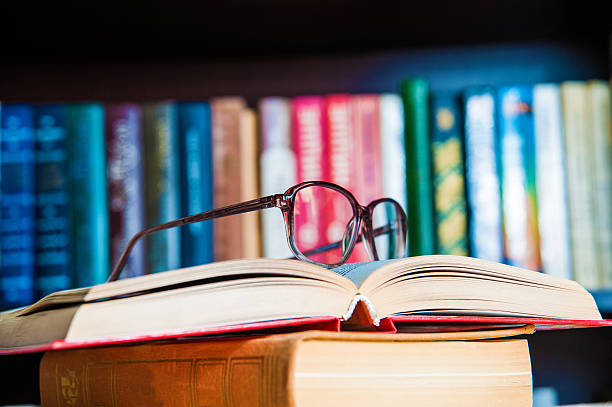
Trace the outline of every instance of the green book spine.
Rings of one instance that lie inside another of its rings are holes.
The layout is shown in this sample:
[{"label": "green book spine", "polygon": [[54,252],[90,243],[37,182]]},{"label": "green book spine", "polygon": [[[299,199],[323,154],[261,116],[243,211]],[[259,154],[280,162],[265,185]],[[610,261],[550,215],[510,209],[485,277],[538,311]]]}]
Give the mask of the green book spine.
[{"label": "green book spine", "polygon": [[436,246],[435,237],[433,204],[432,199],[431,150],[430,150],[428,101],[429,87],[425,80],[416,78],[404,81],[401,85],[401,93],[404,103],[405,128],[406,168],[409,252],[410,256],[433,254]]}]

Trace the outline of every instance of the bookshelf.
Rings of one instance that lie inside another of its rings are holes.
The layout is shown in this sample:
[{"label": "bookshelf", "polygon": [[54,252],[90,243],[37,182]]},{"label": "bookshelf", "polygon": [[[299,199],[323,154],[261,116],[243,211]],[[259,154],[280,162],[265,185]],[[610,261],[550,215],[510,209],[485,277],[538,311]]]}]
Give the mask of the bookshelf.
[{"label": "bookshelf", "polygon": [[[457,90],[473,84],[505,84],[610,78],[610,2],[564,3],[547,0],[520,3],[511,0],[450,2],[436,1],[383,3],[337,0],[322,4],[301,0],[290,2],[267,0],[257,2],[135,1],[128,4],[115,0],[74,4],[48,2],[31,11],[24,1],[3,5],[4,22],[0,27],[2,41],[3,62],[0,66],[0,98],[3,102],[102,101],[196,100],[225,95],[244,95],[252,107],[260,97],[272,95],[290,96],[334,92],[395,92],[400,78],[424,75],[434,89]],[[572,332],[539,334],[531,339],[535,385],[556,385],[573,390],[560,393],[560,402],[592,401],[610,394],[610,385],[601,378],[611,376],[610,328]],[[612,315],[612,290],[592,292],[603,314]]]}]

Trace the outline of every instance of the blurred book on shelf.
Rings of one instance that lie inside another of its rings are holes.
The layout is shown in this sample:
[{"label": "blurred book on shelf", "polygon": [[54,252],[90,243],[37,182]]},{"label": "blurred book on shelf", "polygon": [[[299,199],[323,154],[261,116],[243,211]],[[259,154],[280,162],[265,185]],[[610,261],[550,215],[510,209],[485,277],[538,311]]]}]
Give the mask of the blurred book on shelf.
[{"label": "blurred book on shelf", "polygon": [[[398,93],[335,93],[303,96],[262,98],[255,111],[243,97],[221,97],[198,101],[149,101],[145,103],[67,103],[51,105],[9,104],[2,105],[2,258],[2,307],[6,309],[29,303],[51,290],[102,283],[132,235],[146,227],[199,212],[284,191],[299,181],[328,180],[349,189],[363,206],[380,197],[394,197],[407,212],[410,254],[459,254],[515,265],[575,280],[601,296],[612,289],[612,138],[610,134],[610,83],[598,80],[551,83],[469,86],[459,90],[432,89],[424,78],[409,78],[398,84]],[[260,214],[252,213],[161,232],[136,245],[122,278],[228,259],[265,257],[284,258],[293,256],[284,236],[282,213],[274,208]],[[351,218],[349,209],[313,196],[300,196],[302,202],[323,202],[307,212],[297,203],[301,232],[296,244],[304,251],[340,240]],[[360,242],[348,262],[369,261],[367,251]]]}]

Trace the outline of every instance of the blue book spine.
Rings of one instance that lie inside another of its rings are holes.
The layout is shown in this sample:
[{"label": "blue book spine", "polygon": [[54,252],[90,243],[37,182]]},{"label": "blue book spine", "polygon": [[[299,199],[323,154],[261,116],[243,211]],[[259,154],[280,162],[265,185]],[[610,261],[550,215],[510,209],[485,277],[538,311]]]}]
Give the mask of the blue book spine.
[{"label": "blue book spine", "polygon": [[[179,164],[178,122],[177,105],[168,101],[146,105],[143,110],[145,165],[146,217],[148,227],[180,218],[180,187]],[[149,236],[147,247],[147,270],[151,273],[181,268],[180,253],[180,228],[173,228],[168,230],[157,232]]]},{"label": "blue book spine", "polygon": [[67,165],[67,113],[65,105],[43,105],[35,107],[35,290],[36,296],[40,298],[56,291],[68,289],[72,286],[70,263],[70,248],[69,189]]},{"label": "blue book spine", "polygon": [[533,88],[528,86],[500,87],[498,94],[498,116],[500,144],[502,199],[502,212],[505,259],[509,264],[534,270],[541,270],[541,264],[539,248],[539,237],[537,217],[537,208],[535,170],[535,146],[533,104]]},{"label": "blue book spine", "polygon": [[34,301],[34,236],[35,194],[34,173],[35,169],[34,152],[35,135],[34,128],[34,112],[32,107],[22,104],[7,104],[2,107],[1,118],[0,167],[1,175],[1,233],[0,304],[1,308],[12,308],[25,305]]},{"label": "blue book spine", "polygon": [[497,153],[497,142],[495,112],[495,92],[489,87],[473,87],[467,89],[463,95],[465,120],[464,121],[466,180],[468,206],[469,232],[469,238],[470,252],[473,257],[499,262],[503,261],[503,248],[501,218],[501,196],[498,170]]},{"label": "blue book spine", "polygon": [[106,153],[104,113],[104,105],[92,103],[69,105],[68,144],[69,148],[72,225],[71,259],[74,285],[78,287],[90,286],[102,283],[107,279],[110,272],[109,225],[106,168]]},{"label": "blue book spine", "polygon": [[[207,102],[185,102],[178,105],[179,124],[180,164],[181,192],[181,216],[186,216],[210,210],[213,206],[212,149],[210,108]],[[213,240],[212,221],[193,223],[181,228],[181,265],[185,267],[208,263],[213,261]]]}]

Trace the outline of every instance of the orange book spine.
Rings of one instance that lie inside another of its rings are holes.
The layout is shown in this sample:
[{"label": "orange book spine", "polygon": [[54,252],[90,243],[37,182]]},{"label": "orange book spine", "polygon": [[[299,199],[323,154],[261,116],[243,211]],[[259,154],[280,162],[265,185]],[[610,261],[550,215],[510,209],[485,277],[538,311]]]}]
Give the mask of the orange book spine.
[{"label": "orange book spine", "polygon": [[[240,115],[245,106],[245,102],[242,98],[234,97],[212,99],[211,106],[213,154],[213,199],[214,207],[217,208],[241,202],[241,197],[240,132]],[[241,258],[243,246],[241,236],[243,218],[237,215],[213,220],[214,254],[214,261],[220,261]]]},{"label": "orange book spine", "polygon": [[289,368],[296,337],[271,336],[218,340],[161,342],[124,346],[117,346],[47,352],[43,357],[40,370],[41,404],[47,407],[116,406],[264,406],[287,406],[292,404],[288,392]]}]

